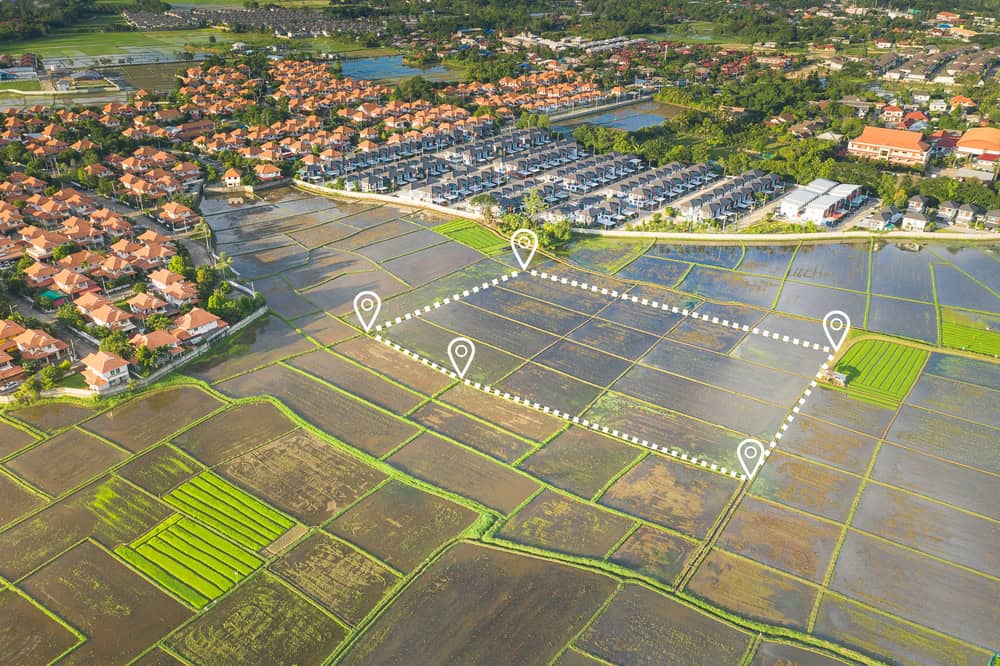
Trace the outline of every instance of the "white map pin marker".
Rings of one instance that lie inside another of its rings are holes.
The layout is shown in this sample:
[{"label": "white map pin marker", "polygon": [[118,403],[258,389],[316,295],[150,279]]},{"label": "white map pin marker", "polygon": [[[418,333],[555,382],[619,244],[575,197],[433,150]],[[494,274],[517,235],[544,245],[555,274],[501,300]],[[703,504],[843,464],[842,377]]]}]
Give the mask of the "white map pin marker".
[{"label": "white map pin marker", "polygon": [[526,270],[532,259],[538,247],[538,239],[536,234],[531,230],[522,228],[514,232],[511,237],[510,243],[516,259],[523,270]]},{"label": "white map pin marker", "polygon": [[467,338],[463,337],[456,337],[449,344],[447,350],[448,355],[454,369],[459,378],[463,379],[475,355],[475,346],[473,342]]},{"label": "white map pin marker", "polygon": [[846,338],[851,326],[851,322],[849,316],[843,311],[835,310],[826,314],[823,320],[824,330],[833,350],[837,351]]},{"label": "white map pin marker", "polygon": [[377,317],[382,304],[379,296],[374,291],[362,291],[355,296],[354,301],[354,308],[356,315],[366,332],[370,332]]},{"label": "white map pin marker", "polygon": [[759,466],[763,463],[765,451],[765,447],[760,441],[753,439],[745,439],[737,446],[737,454],[741,465],[747,477],[753,477]]}]

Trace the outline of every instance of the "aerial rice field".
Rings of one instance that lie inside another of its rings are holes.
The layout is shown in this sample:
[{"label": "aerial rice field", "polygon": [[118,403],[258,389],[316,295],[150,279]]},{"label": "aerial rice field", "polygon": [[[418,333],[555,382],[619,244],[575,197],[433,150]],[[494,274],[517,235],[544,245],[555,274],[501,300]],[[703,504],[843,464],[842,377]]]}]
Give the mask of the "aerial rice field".
[{"label": "aerial rice field", "polygon": [[896,407],[907,394],[920,372],[927,357],[927,351],[886,341],[864,340],[851,346],[838,362],[834,369],[847,375],[848,381],[846,392],[853,397],[879,406]]},{"label": "aerial rice field", "polygon": [[494,255],[506,250],[509,246],[509,242],[474,222],[462,219],[457,219],[452,221],[434,226],[434,231],[466,245],[487,255]]}]

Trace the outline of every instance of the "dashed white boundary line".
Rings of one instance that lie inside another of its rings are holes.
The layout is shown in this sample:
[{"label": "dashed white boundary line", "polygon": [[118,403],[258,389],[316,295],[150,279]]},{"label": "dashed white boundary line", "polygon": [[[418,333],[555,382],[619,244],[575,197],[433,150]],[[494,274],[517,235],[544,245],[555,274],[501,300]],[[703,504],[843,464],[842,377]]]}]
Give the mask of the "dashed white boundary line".
[{"label": "dashed white boundary line", "polygon": [[[635,444],[723,475],[743,481],[747,479],[747,475],[671,447],[666,447],[550,407],[506,391],[461,377],[452,370],[396,343],[381,335],[381,331],[408,320],[422,316],[434,310],[518,277],[522,273],[512,271],[409,312],[376,326],[374,339],[435,370],[470,387],[611,436],[631,444]],[[652,300],[532,269],[531,276],[629,302],[703,321],[816,351],[831,352],[831,347],[771,331],[734,322],[673,305]],[[792,423],[834,358],[830,353],[809,385],[800,395],[795,405],[771,440],[752,476],[756,476],[766,459]]]}]

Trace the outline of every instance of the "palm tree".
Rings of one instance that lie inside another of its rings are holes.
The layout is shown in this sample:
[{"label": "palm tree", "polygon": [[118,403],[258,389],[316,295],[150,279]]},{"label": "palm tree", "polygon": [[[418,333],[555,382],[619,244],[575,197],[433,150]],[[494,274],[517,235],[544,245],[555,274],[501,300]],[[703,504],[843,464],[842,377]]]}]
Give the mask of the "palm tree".
[{"label": "palm tree", "polygon": [[231,269],[233,264],[233,259],[225,252],[221,252],[214,257],[215,262],[214,264],[215,268],[221,272],[224,280],[226,277],[226,271]]},{"label": "palm tree", "polygon": [[195,226],[193,230],[193,236],[196,237],[200,235],[204,238],[207,253],[211,255],[210,241],[211,237],[211,231],[209,226],[203,217]]}]

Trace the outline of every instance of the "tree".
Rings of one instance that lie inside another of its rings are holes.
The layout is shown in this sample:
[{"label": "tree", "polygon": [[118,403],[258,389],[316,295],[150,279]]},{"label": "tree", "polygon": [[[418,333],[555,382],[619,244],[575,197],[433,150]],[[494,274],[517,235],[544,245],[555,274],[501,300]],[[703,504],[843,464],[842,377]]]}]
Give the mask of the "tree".
[{"label": "tree", "polygon": [[136,348],[135,356],[135,360],[142,372],[148,373],[160,365],[164,356],[164,352],[163,348],[149,349],[146,345],[142,345]]},{"label": "tree", "polygon": [[47,365],[37,374],[42,388],[45,389],[50,389],[54,387],[61,377],[61,373],[58,367],[51,365]]},{"label": "tree", "polygon": [[215,258],[215,268],[221,272],[223,281],[226,279],[226,271],[232,268],[233,260],[226,252],[220,252]]},{"label": "tree", "polygon": [[116,330],[104,337],[101,341],[99,347],[100,351],[115,354],[125,359],[130,358],[133,354],[133,348],[125,334],[121,330]]},{"label": "tree", "polygon": [[168,270],[179,275],[184,275],[187,267],[182,257],[179,254],[172,257],[168,265]]},{"label": "tree", "polygon": [[482,215],[485,224],[490,225],[495,221],[494,213],[498,203],[495,197],[489,194],[484,193],[474,197],[469,201],[472,205],[478,207]]},{"label": "tree", "polygon": [[52,257],[54,261],[58,261],[75,252],[78,248],[75,243],[65,243],[56,247],[53,251]]},{"label": "tree", "polygon": [[145,321],[145,326],[147,330],[151,331],[168,330],[172,325],[170,318],[163,314],[152,314]]},{"label": "tree", "polygon": [[142,294],[147,293],[148,289],[148,285],[144,282],[136,282],[133,286],[133,294]]},{"label": "tree", "polygon": [[64,326],[72,328],[81,329],[85,326],[84,321],[76,306],[70,303],[66,303],[57,309],[56,314],[56,320]]},{"label": "tree", "polygon": [[36,377],[32,376],[23,382],[18,388],[14,396],[16,402],[20,405],[28,405],[38,400],[40,396],[40,380]]},{"label": "tree", "polygon": [[548,208],[548,206],[538,189],[532,189],[524,197],[522,202],[526,213],[529,217],[533,219],[539,214]]}]

